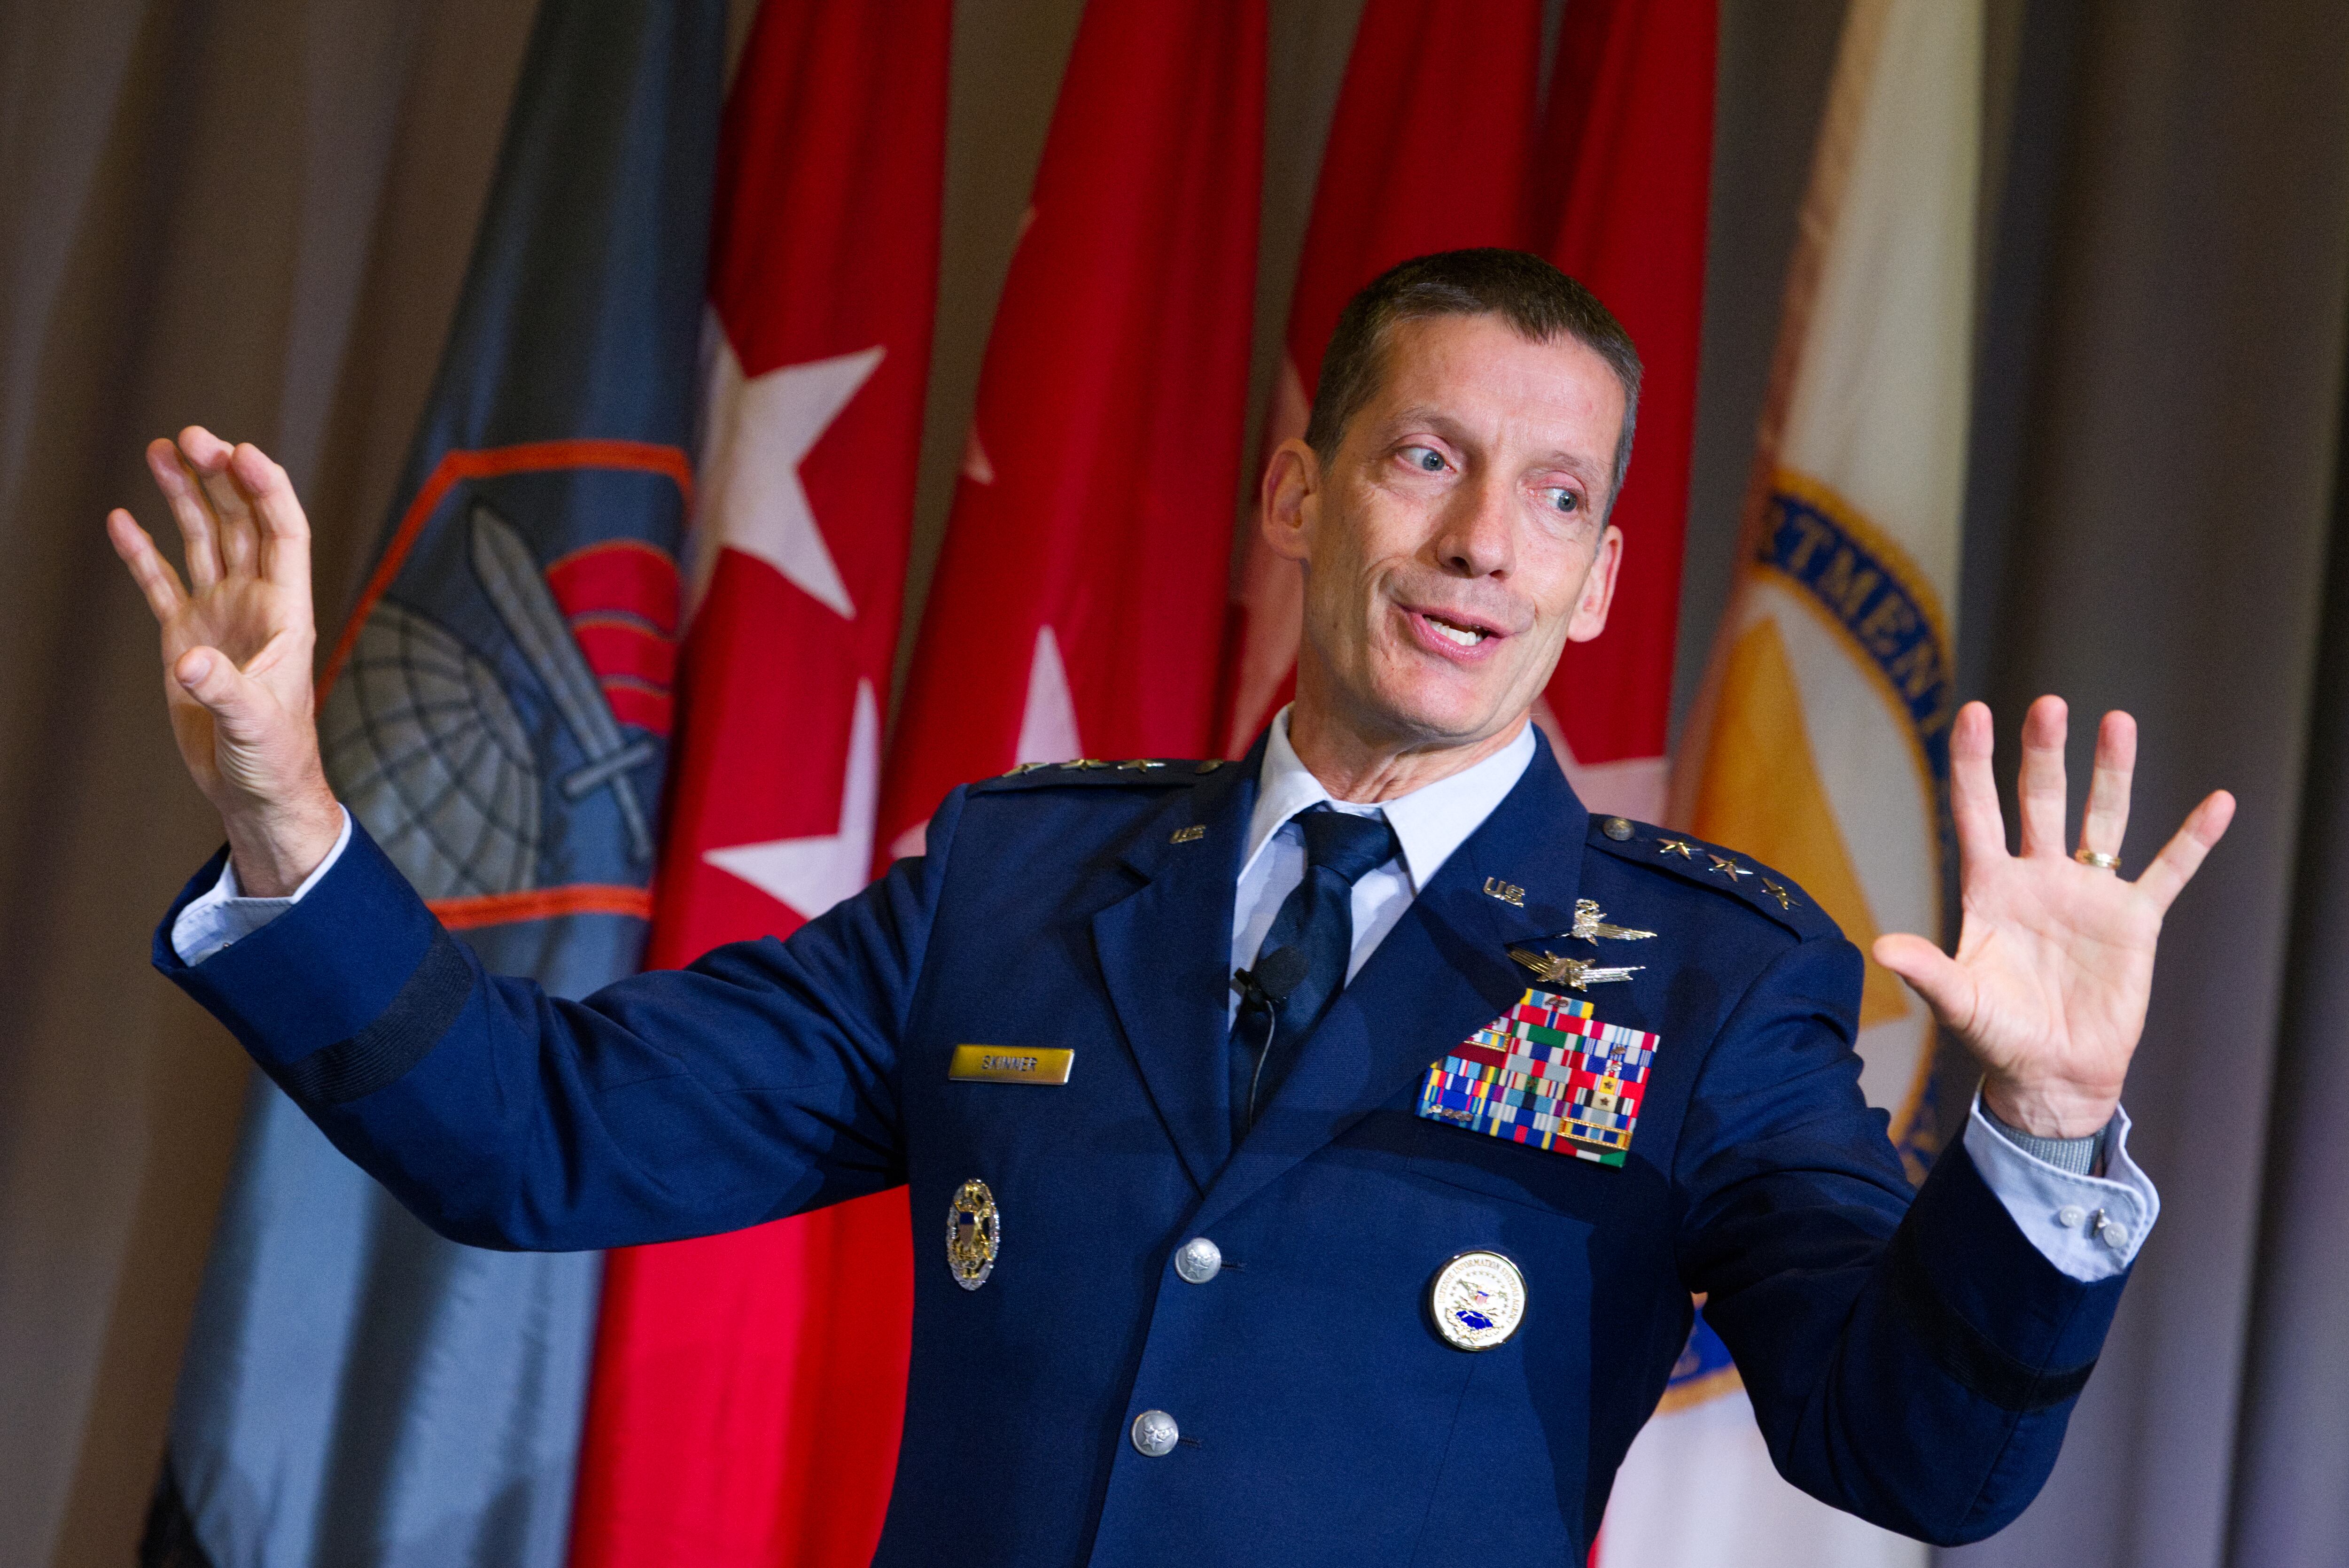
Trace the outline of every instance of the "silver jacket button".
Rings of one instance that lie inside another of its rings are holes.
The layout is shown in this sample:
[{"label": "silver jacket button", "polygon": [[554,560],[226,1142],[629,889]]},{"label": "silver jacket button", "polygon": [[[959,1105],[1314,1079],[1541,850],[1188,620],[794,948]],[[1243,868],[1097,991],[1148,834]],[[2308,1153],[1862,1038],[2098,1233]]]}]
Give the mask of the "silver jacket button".
[{"label": "silver jacket button", "polygon": [[1136,1449],[1145,1457],[1164,1457],[1172,1452],[1179,1439],[1179,1428],[1173,1417],[1163,1410],[1149,1409],[1137,1416],[1131,1428],[1131,1439]]},{"label": "silver jacket button", "polygon": [[1210,1239],[1201,1236],[1190,1240],[1178,1250],[1174,1258],[1174,1269],[1184,1281],[1201,1285],[1216,1278],[1222,1269],[1222,1256],[1219,1247]]}]

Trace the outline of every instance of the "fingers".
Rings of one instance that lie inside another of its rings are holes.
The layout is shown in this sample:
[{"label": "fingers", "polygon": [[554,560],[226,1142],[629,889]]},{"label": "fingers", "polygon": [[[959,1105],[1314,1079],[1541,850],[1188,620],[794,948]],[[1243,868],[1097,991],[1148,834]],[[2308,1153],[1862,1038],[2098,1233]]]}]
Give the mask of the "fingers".
[{"label": "fingers", "polygon": [[236,448],[231,469],[252,500],[258,532],[260,574],[272,583],[308,595],[310,534],[305,515],[285,469],[248,442]]},{"label": "fingers", "polygon": [[217,521],[181,449],[170,440],[159,438],[146,448],[147,464],[180,529],[188,569],[188,582],[195,592],[202,593],[214,585],[222,576]]},{"label": "fingers", "polygon": [[2218,842],[2231,820],[2237,804],[2230,793],[2220,789],[2209,796],[2198,805],[2135,884],[2164,913],[2199,867],[2210,848]]},{"label": "fingers", "polygon": [[168,623],[185,602],[186,594],[177,573],[162,556],[150,537],[127,511],[117,508],[106,519],[109,539],[119,558],[125,562],[159,623]]},{"label": "fingers", "polygon": [[240,574],[253,573],[257,563],[259,530],[250,501],[232,470],[232,461],[240,450],[200,426],[190,426],[180,434],[179,444],[217,521],[221,562],[224,574]]},{"label": "fingers", "polygon": [[1992,769],[1993,741],[1991,711],[1981,702],[1969,702],[1960,710],[1952,727],[1951,743],[1951,810],[1962,861],[1981,863],[2006,857],[2006,838]]},{"label": "fingers", "polygon": [[1962,1034],[1970,1029],[1978,1006],[1975,982],[1960,965],[1934,944],[1912,934],[1892,934],[1878,937],[1870,951],[1876,962],[1898,975],[1920,994],[1942,1023]]},{"label": "fingers", "polygon": [[2092,779],[2081,829],[2080,848],[2103,854],[2119,855],[2128,818],[2137,737],[2135,719],[2124,711],[2106,712],[2099,727]]},{"label": "fingers", "polygon": [[2065,855],[2066,781],[2064,752],[2067,726],[2067,708],[2061,698],[2045,695],[2033,704],[2024,720],[2017,790],[2021,823],[2020,853],[2026,858]]}]

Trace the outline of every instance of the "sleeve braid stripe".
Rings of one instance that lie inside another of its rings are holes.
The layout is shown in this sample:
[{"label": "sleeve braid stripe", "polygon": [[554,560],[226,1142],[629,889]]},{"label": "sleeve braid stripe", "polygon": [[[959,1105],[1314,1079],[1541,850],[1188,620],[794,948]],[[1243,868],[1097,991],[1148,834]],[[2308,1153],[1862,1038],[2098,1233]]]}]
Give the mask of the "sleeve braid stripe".
[{"label": "sleeve braid stripe", "polygon": [[384,1012],[353,1036],[313,1052],[275,1070],[275,1079],[297,1103],[317,1106],[341,1105],[370,1095],[401,1078],[434,1047],[455,1022],[471,991],[472,974],[456,942],[444,929],[437,931],[428,952]]},{"label": "sleeve braid stripe", "polygon": [[2072,1400],[2082,1391],[2095,1365],[2095,1359],[2068,1368],[2036,1370],[1992,1341],[1943,1299],[1929,1278],[1912,1227],[1904,1225],[1895,1235],[1887,1262],[1891,1303],[1942,1370],[1962,1387],[2001,1408],[2020,1413],[2039,1412]]}]

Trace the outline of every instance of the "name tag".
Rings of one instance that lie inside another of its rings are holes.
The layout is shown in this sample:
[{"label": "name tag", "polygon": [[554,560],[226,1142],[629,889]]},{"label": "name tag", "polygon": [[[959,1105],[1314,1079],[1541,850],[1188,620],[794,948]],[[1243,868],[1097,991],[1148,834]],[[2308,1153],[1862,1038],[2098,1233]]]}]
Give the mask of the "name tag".
[{"label": "name tag", "polygon": [[1021,1048],[970,1044],[957,1046],[952,1057],[947,1076],[951,1079],[1060,1086],[1068,1083],[1074,1056],[1073,1049]]}]

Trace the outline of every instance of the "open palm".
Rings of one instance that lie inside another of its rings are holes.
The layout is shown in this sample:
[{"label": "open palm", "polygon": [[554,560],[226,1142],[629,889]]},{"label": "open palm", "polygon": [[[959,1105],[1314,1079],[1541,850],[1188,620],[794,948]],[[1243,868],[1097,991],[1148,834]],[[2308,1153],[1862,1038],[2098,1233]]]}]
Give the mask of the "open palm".
[{"label": "open palm", "polygon": [[[2020,854],[2009,854],[1992,767],[1992,716],[1982,703],[1968,704],[1956,719],[1951,737],[1951,797],[1961,861],[1961,931],[1954,957],[1916,934],[1886,934],[1874,944],[1875,958],[1908,981],[1967,1046],[1984,1071],[1984,1098],[2001,1119],[2041,1137],[2092,1135],[2108,1121],[2142,1031],[2163,915],[2232,818],[2234,799],[2222,790],[2204,799],[2136,882],[2075,859],[2065,848],[2065,705],[2050,696],[2034,703],[2026,718],[2017,793],[2021,818]],[[2081,852],[2117,857],[2127,823],[2137,737],[2133,719],[2116,711],[2103,718],[2079,842]]]},{"label": "open palm", "polygon": [[307,846],[339,834],[340,820],[318,759],[312,708],[312,658],[316,640],[305,519],[284,470],[253,445],[234,446],[192,426],[173,441],[158,439],[147,449],[148,463],[181,533],[188,570],[185,583],[128,512],[118,508],[108,519],[109,537],[148,601],[159,624],[168,708],[183,761],[229,828],[239,871],[256,892],[283,881],[274,840]]}]

